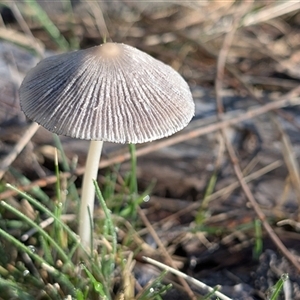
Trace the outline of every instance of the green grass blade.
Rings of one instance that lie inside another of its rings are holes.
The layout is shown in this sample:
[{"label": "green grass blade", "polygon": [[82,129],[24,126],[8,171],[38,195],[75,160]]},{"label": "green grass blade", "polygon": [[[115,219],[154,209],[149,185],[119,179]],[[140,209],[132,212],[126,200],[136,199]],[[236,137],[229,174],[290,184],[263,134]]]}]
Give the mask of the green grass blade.
[{"label": "green grass blade", "polygon": [[62,145],[60,139],[58,135],[54,134],[53,135],[54,143],[56,148],[58,149],[61,156],[61,160],[62,166],[63,171],[67,172],[71,172],[70,167]]},{"label": "green grass blade", "polygon": [[69,39],[70,49],[72,49],[76,50],[80,48],[80,40],[78,36],[78,34],[76,34],[76,28],[75,21],[76,23],[75,17],[73,12],[72,1],[70,0],[64,0],[66,1],[62,1],[62,2],[64,9],[64,10],[67,14],[68,18],[67,22],[68,28],[72,34],[71,35]]},{"label": "green grass blade", "polygon": [[54,162],[55,174],[57,179],[56,182],[55,186],[56,188],[56,194],[57,200],[60,204],[62,200],[61,195],[60,178],[60,172],[58,162],[58,153],[56,147],[55,149]]},{"label": "green grass blade", "polygon": [[28,254],[29,256],[40,264],[43,265],[47,265],[51,268],[53,268],[53,272],[59,272],[56,270],[51,266],[42,258],[38,255],[33,252],[30,248],[26,246],[21,242],[8,233],[2,229],[0,227],[0,236],[1,236],[14,245],[20,251],[22,251]]},{"label": "green grass blade", "polygon": [[289,277],[287,273],[283,274],[282,274],[280,279],[277,282],[274,287],[271,288],[271,293],[270,297],[267,298],[270,300],[277,300],[283,288],[284,282],[288,280]]},{"label": "green grass blade", "polygon": [[75,234],[66,224],[56,217],[56,215],[54,214],[42,204],[33,198],[28,194],[19,190],[15,187],[9,184],[6,184],[7,187],[17,192],[35,207],[40,210],[47,215],[51,217],[59,223],[62,228],[66,231],[68,235],[76,245],[78,245],[85,254],[88,255],[84,248],[79,241],[78,235]]},{"label": "green grass blade", "polygon": [[262,253],[263,249],[263,243],[262,230],[261,221],[257,219],[254,221],[255,231],[255,243],[253,253],[253,258],[257,260]]},{"label": "green grass blade", "polygon": [[[71,173],[75,170],[74,167],[70,166],[61,142],[59,136],[55,134],[53,134],[54,143],[57,149],[58,149],[61,156],[61,160],[62,170],[65,172],[71,172]],[[70,197],[73,200],[78,202],[79,204],[80,198],[77,189],[74,183],[70,179],[69,181],[69,185],[68,189],[69,193],[69,197],[67,198],[67,202]]]},{"label": "green grass blade", "polygon": [[[30,191],[31,193],[43,203],[48,203],[50,202],[50,198],[49,197],[41,188],[37,186],[38,187],[33,187]],[[21,185],[27,185],[31,183],[31,181],[25,176],[17,170],[14,168],[10,166],[9,170],[12,175],[17,178]]]},{"label": "green grass blade", "polygon": [[92,283],[95,290],[102,298],[104,300],[109,298],[109,296],[107,296],[104,290],[104,288],[102,284],[98,281],[95,278],[91,272],[83,265],[81,267],[84,269],[88,277]]},{"label": "green grass blade", "polygon": [[114,169],[107,172],[105,176],[105,183],[103,187],[102,194],[105,200],[106,199],[115,199],[115,190],[118,177],[117,173],[118,173],[120,165],[116,165],[118,166],[114,166]]},{"label": "green grass blade", "polygon": [[117,248],[117,236],[115,228],[113,222],[110,210],[107,208],[106,203],[103,197],[99,187],[96,181],[94,179],[94,184],[97,197],[106,217],[107,225],[109,231],[108,232],[112,237],[112,254],[113,256],[116,254]]},{"label": "green grass blade", "polygon": [[211,299],[212,295],[213,297],[218,290],[219,292],[220,287],[218,286],[217,286],[213,288],[213,290],[204,296],[203,295],[203,300]]},{"label": "green grass blade", "polygon": [[42,235],[39,239],[40,242],[44,253],[45,259],[52,265],[54,265],[54,262],[50,247],[49,246],[45,239],[44,239]]},{"label": "green grass blade", "polygon": [[173,286],[170,284],[166,285],[162,284],[162,281],[168,272],[169,271],[165,270],[154,280],[147,285],[144,289],[141,294],[137,296],[137,299],[139,300],[143,300],[156,299],[156,297],[160,295],[170,289]]},{"label": "green grass blade", "polygon": [[37,0],[24,0],[25,2],[30,8],[34,13],[34,17],[36,18],[56,44],[57,44],[60,49],[64,51],[68,51],[70,47],[68,42],[63,36],[55,25],[48,16],[47,14],[42,8],[36,1]]},{"label": "green grass blade", "polygon": [[196,215],[195,220],[196,224],[199,225],[203,223],[203,221],[205,221],[207,213],[207,209],[210,197],[213,192],[214,191],[217,180],[217,172],[214,172],[210,178],[204,195],[202,203]]},{"label": "green grass blade", "polygon": [[56,269],[41,257],[32,251],[31,248],[26,246],[14,237],[2,229],[0,227],[0,236],[1,236],[9,242],[13,244],[19,251],[27,253],[30,257],[41,265],[41,267],[53,276],[58,283],[59,283],[66,288],[71,295],[73,295],[75,291],[73,284],[69,281],[68,277],[61,272]]},{"label": "green grass blade", "polygon": [[69,264],[73,266],[74,267],[72,262],[69,259],[65,252],[50,235],[37,224],[21,212],[10,205],[4,201],[0,201],[0,205],[17,216],[32,227],[36,229],[41,235],[44,238],[54,247],[64,262]]},{"label": "green grass blade", "polygon": [[[30,293],[25,292],[23,286],[16,282],[11,281],[13,280],[5,279],[0,277],[0,292],[2,297],[5,295],[9,296],[9,293],[11,297],[13,296],[10,294],[13,294],[15,298],[14,299],[31,300],[34,300],[34,297],[29,294]],[[12,299],[14,298],[10,298],[11,299]]]},{"label": "green grass blade", "polygon": [[98,185],[94,179],[94,184],[97,197],[105,215],[105,220],[103,230],[104,230],[103,234],[104,238],[111,242],[111,251],[107,251],[106,247],[102,247],[101,256],[101,263],[100,261],[101,268],[101,272],[100,276],[104,278],[103,283],[103,288],[107,297],[110,295],[109,292],[111,289],[112,281],[112,277],[115,267],[115,259],[117,251],[117,236],[115,227],[113,222],[111,213],[109,209],[107,208],[106,203],[103,197]]}]

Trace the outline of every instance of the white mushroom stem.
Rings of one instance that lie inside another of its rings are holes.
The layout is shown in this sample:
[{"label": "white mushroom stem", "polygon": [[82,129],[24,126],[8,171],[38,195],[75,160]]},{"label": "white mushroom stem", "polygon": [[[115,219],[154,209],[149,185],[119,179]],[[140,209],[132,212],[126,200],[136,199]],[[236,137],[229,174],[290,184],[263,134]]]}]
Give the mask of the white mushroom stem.
[{"label": "white mushroom stem", "polygon": [[95,190],[94,185],[92,181],[97,179],[98,169],[103,143],[103,141],[91,141],[90,143],[83,180],[81,196],[81,201],[79,219],[79,236],[83,247],[88,248],[91,246],[91,228],[93,228],[94,200],[95,202]]}]

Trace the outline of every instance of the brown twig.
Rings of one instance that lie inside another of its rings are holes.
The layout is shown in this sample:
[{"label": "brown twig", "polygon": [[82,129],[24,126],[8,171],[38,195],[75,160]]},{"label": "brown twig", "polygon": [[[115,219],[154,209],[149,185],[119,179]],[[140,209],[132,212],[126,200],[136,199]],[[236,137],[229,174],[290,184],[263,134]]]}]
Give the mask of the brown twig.
[{"label": "brown twig", "polygon": [[4,158],[0,164],[0,179],[1,179],[11,164],[16,158],[18,155],[24,148],[36,132],[40,126],[36,123],[32,123],[27,129],[24,134],[20,139],[15,145],[11,152]]},{"label": "brown twig", "polygon": [[[217,72],[216,76],[217,78],[215,82],[215,88],[217,91],[221,91],[222,87],[225,69],[227,55],[230,48],[237,29],[239,24],[240,17],[236,16],[231,27],[228,31],[228,32],[225,36],[217,61]],[[224,109],[222,101],[222,97],[221,99],[216,93],[217,113],[218,117],[219,116],[224,113]],[[248,10],[249,4],[251,5],[253,1],[249,1],[246,6],[244,11],[244,9],[243,8],[243,13]],[[238,15],[242,14],[238,11]]]}]

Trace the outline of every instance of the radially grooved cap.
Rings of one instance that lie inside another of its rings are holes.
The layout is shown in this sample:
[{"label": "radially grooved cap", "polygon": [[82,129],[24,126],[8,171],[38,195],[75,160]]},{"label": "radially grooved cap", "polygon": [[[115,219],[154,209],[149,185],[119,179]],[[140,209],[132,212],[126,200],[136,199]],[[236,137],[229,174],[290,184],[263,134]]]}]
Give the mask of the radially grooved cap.
[{"label": "radially grooved cap", "polygon": [[185,127],[194,116],[195,108],[190,90],[184,79],[171,67],[155,59],[149,55],[131,46],[117,43],[107,43],[96,47],[53,56],[43,60],[35,67],[29,71],[22,83],[19,91],[21,108],[28,118],[38,123],[53,133],[88,140],[99,140],[120,143],[143,143],[169,136]]}]

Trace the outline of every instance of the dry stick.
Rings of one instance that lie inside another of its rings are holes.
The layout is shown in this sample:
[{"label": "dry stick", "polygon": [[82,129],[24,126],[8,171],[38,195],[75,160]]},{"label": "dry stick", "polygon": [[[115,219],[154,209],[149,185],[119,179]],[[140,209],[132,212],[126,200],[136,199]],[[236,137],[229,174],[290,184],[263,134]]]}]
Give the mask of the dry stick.
[{"label": "dry stick", "polygon": [[[242,12],[239,12],[234,18],[233,23],[230,29],[226,35],[225,33],[225,37],[223,41],[223,44],[217,57],[217,70],[215,84],[216,95],[217,111],[217,116],[220,117],[224,112],[224,108],[221,95],[217,92],[219,91],[221,92],[223,88],[222,87],[224,75],[227,56],[234,37],[239,24],[240,18],[242,17],[241,13],[245,11],[243,8]],[[253,1],[249,1],[249,3],[245,6],[245,10],[247,7],[247,10],[250,3],[251,5]]]},{"label": "dry stick", "polygon": [[168,266],[155,260],[148,257],[142,256],[143,260],[151,264],[160,268],[168,271],[176,275],[185,279],[190,282],[196,286],[201,288],[210,292],[215,292],[212,294],[223,300],[231,300],[231,299],[220,292],[218,291],[214,291],[214,289],[202,282],[190,276],[186,275],[186,274]]},{"label": "dry stick", "polygon": [[[197,128],[189,131],[184,129],[181,133],[156,143],[152,143],[137,150],[135,155],[140,156],[145,155],[157,150],[194,138],[219,130],[228,126],[231,126],[265,113],[282,107],[300,105],[300,98],[295,98],[293,99],[284,97],[283,99],[250,109],[246,112],[234,118],[214,123],[205,127]],[[19,190],[23,191],[27,191],[37,186],[42,187],[55,183],[58,178],[54,175],[34,181],[27,185],[18,187]],[[124,153],[102,161],[101,161],[98,168],[103,168],[129,160],[131,154],[127,153]],[[60,175],[61,178],[68,178],[74,175],[81,176],[85,170],[84,166],[76,169],[75,173],[65,172]],[[10,190],[0,193],[0,200],[18,194],[15,191]],[[223,117],[227,116],[224,113]]]},{"label": "dry stick", "polygon": [[11,164],[16,158],[18,155],[23,149],[25,147],[32,137],[36,132],[40,126],[36,123],[32,123],[27,129],[24,134],[20,139],[15,145],[11,152],[3,159],[0,165],[0,179],[1,179]]},{"label": "dry stick", "polygon": [[[238,161],[238,159],[231,143],[228,139],[224,127],[221,130],[223,137],[225,141],[226,147],[231,160],[234,171],[239,182],[247,198],[250,202],[253,208],[268,234],[275,244],[280,250],[287,259],[293,264],[296,269],[300,272],[300,265],[296,259],[294,255],[292,255],[279,238],[275,233],[272,228],[267,221],[265,215],[256,201],[251,191],[244,178],[240,167]],[[223,45],[224,49],[220,53],[220,55],[227,57],[227,53],[228,53],[234,32],[229,32],[224,39]],[[223,56],[222,58],[218,57],[219,62],[218,64],[217,73],[216,82],[223,79],[221,74],[223,74],[226,63],[226,60]],[[216,94],[217,100],[220,104],[222,101],[221,91],[222,89],[222,82],[218,82],[216,85]],[[218,111],[218,117],[221,118],[223,113]]]},{"label": "dry stick", "polygon": [[[147,218],[142,209],[138,206],[138,213],[140,217],[157,244],[163,255],[167,260],[168,262],[173,268],[177,270],[177,268],[174,263],[170,255],[167,251],[156,232]],[[186,280],[181,277],[177,277],[182,285],[190,298],[193,299],[197,299],[190,287],[187,283]]]},{"label": "dry stick", "polygon": [[228,53],[233,41],[236,32],[239,27],[240,21],[244,15],[248,12],[248,8],[253,4],[253,0],[251,0],[242,6],[242,10],[237,12],[234,16],[232,25],[225,35],[222,46],[217,56],[215,53],[215,57],[217,60],[217,70],[215,82],[216,99],[217,107],[217,116],[220,121],[221,119],[221,115],[223,115],[224,111],[223,103],[222,99],[221,92],[223,88],[223,81],[226,64]]},{"label": "dry stick", "polygon": [[[297,198],[298,204],[300,207],[300,185],[299,166],[296,155],[295,154],[293,150],[292,144],[289,138],[276,117],[272,113],[272,120],[275,125],[277,128],[280,134],[280,141],[281,139],[283,157],[290,175],[290,178],[294,188]],[[298,208],[298,219],[299,221],[300,211]]]}]

